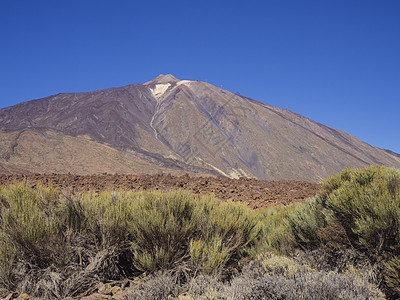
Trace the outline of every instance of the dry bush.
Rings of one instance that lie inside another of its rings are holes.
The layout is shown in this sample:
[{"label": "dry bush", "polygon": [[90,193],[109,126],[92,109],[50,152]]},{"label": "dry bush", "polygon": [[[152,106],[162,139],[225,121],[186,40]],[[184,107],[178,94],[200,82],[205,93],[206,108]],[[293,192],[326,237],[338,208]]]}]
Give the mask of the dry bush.
[{"label": "dry bush", "polygon": [[[282,268],[282,266],[270,268],[268,272],[265,269],[265,262],[257,261],[248,265],[243,271],[243,273],[237,276],[223,286],[213,283],[212,291],[213,298],[204,297],[209,291],[207,287],[210,281],[202,279],[196,282],[198,288],[188,291],[193,299],[283,299],[291,300],[304,299],[311,299],[309,300],[326,299],[385,299],[383,295],[371,284],[364,278],[351,274],[341,274],[334,272],[330,272],[312,271],[304,267],[300,267],[292,273],[286,273],[288,269]],[[201,290],[201,295],[195,292]],[[285,259],[283,259],[283,266],[285,263]]]},{"label": "dry bush", "polygon": [[[228,281],[218,276],[201,274],[193,278],[187,283],[183,285],[173,273],[164,273],[157,275],[135,288],[126,296],[125,300],[140,299],[172,299],[178,295],[185,295],[185,299],[224,299],[228,300],[247,299],[261,300],[274,299],[296,300],[301,299],[309,300],[344,299],[350,300],[359,299],[385,299],[382,293],[360,273],[345,273],[314,271],[308,267],[297,264],[292,260],[283,257],[271,256],[268,261],[258,260],[247,265],[240,274],[236,275],[232,280]],[[288,271],[292,264],[298,266]]]},{"label": "dry bush", "polygon": [[178,296],[178,291],[177,278],[172,272],[168,272],[164,271],[156,274],[144,282],[139,284],[128,292],[124,299],[127,300],[135,300],[150,299],[159,300],[172,299]]}]

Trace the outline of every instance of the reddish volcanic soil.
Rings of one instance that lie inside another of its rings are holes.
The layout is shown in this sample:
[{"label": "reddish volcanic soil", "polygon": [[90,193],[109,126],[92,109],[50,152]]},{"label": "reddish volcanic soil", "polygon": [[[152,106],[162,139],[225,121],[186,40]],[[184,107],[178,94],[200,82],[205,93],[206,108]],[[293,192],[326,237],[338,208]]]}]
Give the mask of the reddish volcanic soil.
[{"label": "reddish volcanic soil", "polygon": [[301,181],[291,181],[287,180],[275,181],[264,181],[260,180],[243,178],[237,179],[230,179],[210,177],[191,177],[188,175],[177,177],[169,175],[143,175],[139,176],[131,175],[107,174],[78,176],[80,175],[60,174],[48,174],[18,175],[0,175],[0,184],[7,184],[16,180],[21,181],[28,181],[33,187],[40,183],[53,186],[62,190],[78,192],[82,192],[91,190],[97,192],[115,190],[146,190],[150,189],[163,190],[180,189],[189,190],[196,194],[208,194],[213,193],[218,199],[240,201],[247,204],[253,208],[260,208],[273,206],[279,204],[286,204],[303,201],[307,198],[315,195],[319,188],[318,184]]}]

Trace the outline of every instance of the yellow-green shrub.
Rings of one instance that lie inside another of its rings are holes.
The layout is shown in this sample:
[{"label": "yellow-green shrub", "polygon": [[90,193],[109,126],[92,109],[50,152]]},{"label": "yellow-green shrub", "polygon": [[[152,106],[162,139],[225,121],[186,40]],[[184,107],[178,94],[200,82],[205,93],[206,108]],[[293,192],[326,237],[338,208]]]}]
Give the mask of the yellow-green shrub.
[{"label": "yellow-green shrub", "polygon": [[399,295],[400,293],[400,257],[396,256],[391,259],[388,262],[384,263],[384,270],[383,275],[386,285],[396,293]]},{"label": "yellow-green shrub", "polygon": [[134,217],[129,225],[129,231],[132,236],[131,246],[135,265],[139,270],[148,271],[154,271],[160,269],[173,268],[173,264],[180,260],[187,254],[190,237],[196,232],[196,219],[194,213],[196,202],[192,194],[182,191],[164,193],[156,192],[144,192],[138,195],[133,203]]},{"label": "yellow-green shrub", "polygon": [[209,240],[205,241],[201,239],[195,240],[190,240],[189,250],[189,254],[194,264],[198,266],[204,273],[208,274],[215,273],[221,271],[223,267],[227,264],[230,258],[231,252],[228,246],[223,244],[223,239],[218,236],[212,236]]},{"label": "yellow-green shrub", "polygon": [[[129,228],[134,217],[135,211],[135,202],[140,194],[132,192],[119,192],[104,192],[99,195],[88,193],[80,196],[74,203],[78,202],[81,207],[80,219],[85,221],[80,223],[83,230],[89,230],[93,232],[98,232],[99,242],[103,245],[100,247],[109,247],[107,246],[122,244],[128,240]],[[119,245],[122,247],[125,245]]]},{"label": "yellow-green shrub", "polygon": [[379,277],[389,299],[399,299],[400,293],[400,265],[399,261],[400,249],[400,171],[395,169],[383,166],[369,166],[362,169],[346,169],[340,174],[328,178],[322,185],[322,205],[331,211],[333,220],[344,229],[347,241],[351,244],[354,249],[364,252],[370,259],[372,263],[377,265],[379,269],[383,270]]},{"label": "yellow-green shrub", "polygon": [[324,211],[319,202],[320,200],[318,196],[313,198],[307,199],[306,203],[297,206],[294,212],[289,215],[289,221],[292,232],[298,244],[309,247],[315,247],[320,245],[321,241],[319,234],[320,229],[326,226],[326,217]]},{"label": "yellow-green shrub", "polygon": [[256,242],[261,236],[261,228],[260,219],[256,212],[241,203],[231,202],[216,202],[215,199],[213,204],[208,201],[200,201],[197,210],[198,223],[201,229],[198,234],[191,240],[189,252],[191,258],[204,272],[209,273],[218,272],[227,264],[238,261],[241,257],[249,255],[249,251],[255,246]]},{"label": "yellow-green shrub", "polygon": [[33,263],[40,265],[45,265],[55,262],[62,263],[63,254],[66,250],[63,244],[62,226],[57,216],[59,193],[53,189],[42,186],[37,186],[34,190],[23,183],[0,187],[1,218],[0,229],[3,235],[14,245],[17,250],[22,252],[25,257],[30,257]]},{"label": "yellow-green shrub", "polygon": [[230,202],[222,203],[212,197],[195,197],[191,193],[182,191],[165,193],[155,192],[143,192],[134,203],[134,217],[130,224],[129,231],[132,237],[132,249],[134,265],[140,270],[147,271],[170,268],[178,262],[189,259],[202,270],[209,273],[219,271],[229,263],[236,262],[242,255],[246,255],[248,250],[259,236],[258,219],[256,213],[243,204]]},{"label": "yellow-green shrub", "polygon": [[0,232],[0,286],[8,286],[12,285],[11,278],[12,267],[15,259],[16,251],[12,241],[4,232]]},{"label": "yellow-green shrub", "polygon": [[369,166],[363,169],[345,170],[342,174],[331,177],[321,186],[325,192],[324,201],[324,206],[333,211],[335,217],[345,229],[350,239],[354,246],[366,249],[370,254],[382,255],[386,252],[400,254],[400,171],[390,168],[382,166]]},{"label": "yellow-green shrub", "polygon": [[268,275],[275,275],[279,274],[288,277],[294,277],[300,270],[305,269],[311,269],[311,268],[301,265],[293,259],[287,256],[277,255],[268,253],[262,258],[261,263],[265,270]]},{"label": "yellow-green shrub", "polygon": [[258,211],[261,224],[261,231],[262,239],[259,241],[263,244],[258,245],[256,252],[252,255],[255,257],[256,255],[266,251],[270,252],[287,254],[291,253],[295,245],[295,240],[290,227],[289,216],[296,211],[297,207],[303,205],[298,203],[297,203],[285,206],[278,206]]}]

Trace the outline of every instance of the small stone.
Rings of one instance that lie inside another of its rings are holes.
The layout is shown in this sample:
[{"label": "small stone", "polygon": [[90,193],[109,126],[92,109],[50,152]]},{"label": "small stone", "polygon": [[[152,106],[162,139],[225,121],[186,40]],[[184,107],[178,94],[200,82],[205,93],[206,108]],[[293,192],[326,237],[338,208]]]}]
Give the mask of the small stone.
[{"label": "small stone", "polygon": [[126,291],[119,290],[119,291],[114,294],[113,293],[112,299],[115,300],[120,300],[124,299],[127,293]]},{"label": "small stone", "polygon": [[16,300],[30,300],[31,298],[28,294],[24,293],[22,294],[18,297],[17,296]]},{"label": "small stone", "polygon": [[187,300],[191,299],[191,297],[189,293],[184,293],[178,296],[178,300]]},{"label": "small stone", "polygon": [[112,295],[116,294],[117,292],[121,290],[121,287],[117,286],[113,286],[112,288],[111,286],[111,291]]},{"label": "small stone", "polygon": [[100,284],[98,289],[98,293],[106,295],[112,295],[111,286],[110,284]]},{"label": "small stone", "polygon": [[131,286],[131,281],[128,279],[124,279],[124,280],[121,285],[121,289],[123,289],[127,288]]},{"label": "small stone", "polygon": [[112,299],[110,295],[106,295],[98,293],[94,293],[94,294],[87,296],[81,298],[81,300],[110,300]]}]

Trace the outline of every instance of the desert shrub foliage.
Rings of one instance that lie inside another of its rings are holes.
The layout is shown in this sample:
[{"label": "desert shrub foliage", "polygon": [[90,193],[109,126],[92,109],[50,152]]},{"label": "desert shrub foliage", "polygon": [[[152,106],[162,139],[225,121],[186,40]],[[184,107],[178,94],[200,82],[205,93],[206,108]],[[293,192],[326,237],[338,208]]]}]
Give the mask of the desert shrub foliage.
[{"label": "desert shrub foliage", "polygon": [[243,204],[230,201],[222,202],[211,196],[196,196],[189,192],[180,190],[166,192],[154,191],[131,192],[117,191],[100,193],[66,194],[55,189],[38,185],[33,188],[27,183],[16,183],[0,187],[0,287],[47,299],[69,297],[81,297],[95,291],[98,283],[138,276],[148,276],[146,282],[127,295],[127,299],[179,297],[184,292],[194,299],[384,299],[377,286],[385,292],[388,299],[400,299],[400,171],[383,166],[370,166],[363,169],[346,169],[322,182],[320,194],[304,202],[254,211]]},{"label": "desert shrub foliage", "polygon": [[91,292],[99,281],[109,281],[137,275],[143,272],[151,273],[163,270],[171,270],[183,266],[190,272],[221,273],[225,267],[235,267],[241,258],[246,256],[260,238],[259,221],[257,213],[241,203],[223,203],[210,196],[200,197],[184,191],[160,192],[156,191],[140,192],[107,192],[97,195],[90,193],[75,195],[66,195],[52,188],[41,186],[32,188],[26,183],[16,183],[11,185],[0,187],[0,285],[9,289],[27,292],[34,296],[46,298],[77,297]]},{"label": "desert shrub foliage", "polygon": [[327,180],[323,185],[326,192],[324,199],[324,205],[334,212],[335,216],[340,222],[345,229],[352,242],[355,247],[362,248],[379,256],[385,255],[389,252],[398,255],[400,250],[400,171],[386,167],[370,166],[364,169],[346,170],[342,173]]}]

